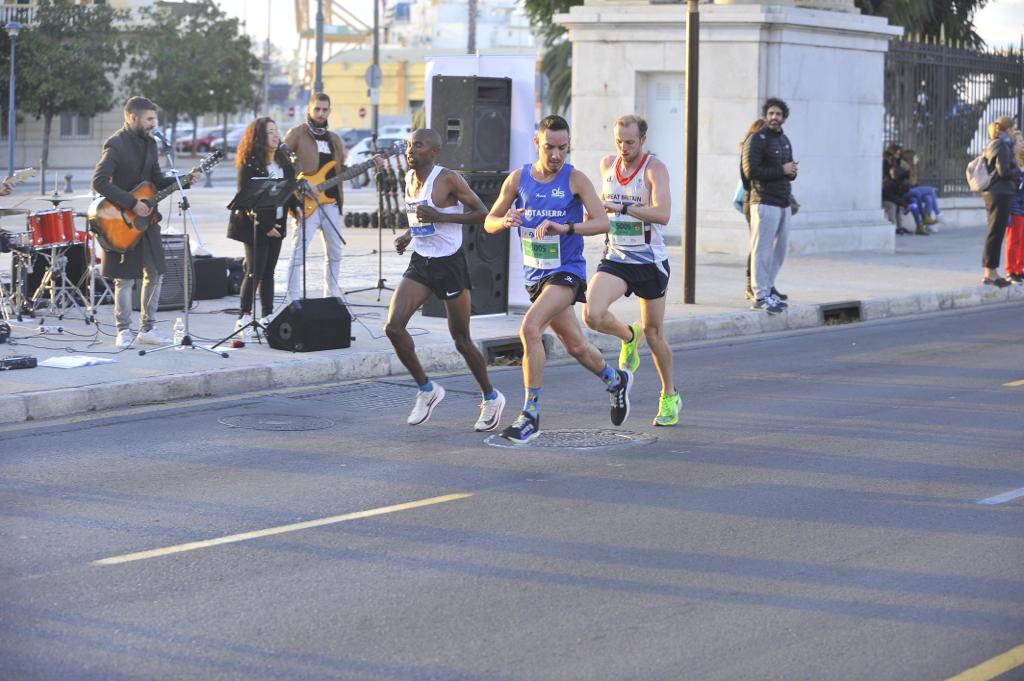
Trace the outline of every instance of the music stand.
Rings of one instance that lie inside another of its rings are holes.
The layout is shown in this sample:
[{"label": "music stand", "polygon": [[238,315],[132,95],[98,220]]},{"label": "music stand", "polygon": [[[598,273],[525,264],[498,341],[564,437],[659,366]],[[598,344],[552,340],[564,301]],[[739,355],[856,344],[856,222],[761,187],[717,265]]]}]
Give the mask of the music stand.
[{"label": "music stand", "polygon": [[[254,256],[257,245],[257,222],[256,213],[261,210],[276,210],[284,207],[297,188],[297,180],[286,178],[254,177],[236,193],[226,208],[233,210],[244,210],[249,214],[253,224],[253,248]],[[262,344],[261,333],[265,328],[254,315],[252,320],[212,346],[216,348],[251,327],[255,330],[257,341]],[[253,287],[253,302],[256,297],[255,282],[249,281],[250,287]],[[252,264],[249,264],[247,277],[253,277]]]}]

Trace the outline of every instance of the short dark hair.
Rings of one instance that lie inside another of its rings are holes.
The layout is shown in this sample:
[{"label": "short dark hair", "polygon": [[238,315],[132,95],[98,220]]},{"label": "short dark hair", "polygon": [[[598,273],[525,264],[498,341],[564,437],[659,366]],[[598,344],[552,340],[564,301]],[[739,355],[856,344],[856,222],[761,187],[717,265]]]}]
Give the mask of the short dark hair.
[{"label": "short dark hair", "polygon": [[772,107],[778,107],[782,112],[784,120],[788,119],[790,111],[786,102],[779,98],[771,97],[766,100],[762,108],[762,116],[766,118],[768,110]]},{"label": "short dark hair", "polygon": [[326,93],[322,92],[314,92],[310,98],[309,103],[313,103],[319,101],[326,101],[330,107],[331,102],[330,97]]},{"label": "short dark hair", "polygon": [[127,100],[124,106],[124,111],[125,115],[132,114],[138,115],[145,111],[158,111],[157,105],[147,98],[139,96],[133,96]]},{"label": "short dark hair", "polygon": [[550,115],[543,118],[538,125],[538,132],[545,131],[558,131],[563,130],[567,132],[570,130],[568,122],[562,117],[558,115]]}]

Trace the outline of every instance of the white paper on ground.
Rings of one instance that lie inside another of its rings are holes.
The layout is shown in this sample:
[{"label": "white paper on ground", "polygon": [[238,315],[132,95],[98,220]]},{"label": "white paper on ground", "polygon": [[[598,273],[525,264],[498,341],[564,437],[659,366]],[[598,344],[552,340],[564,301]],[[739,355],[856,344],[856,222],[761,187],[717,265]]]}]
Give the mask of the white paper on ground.
[{"label": "white paper on ground", "polygon": [[42,361],[37,364],[41,367],[60,368],[64,369],[111,363],[117,360],[87,356],[60,356],[50,358]]}]

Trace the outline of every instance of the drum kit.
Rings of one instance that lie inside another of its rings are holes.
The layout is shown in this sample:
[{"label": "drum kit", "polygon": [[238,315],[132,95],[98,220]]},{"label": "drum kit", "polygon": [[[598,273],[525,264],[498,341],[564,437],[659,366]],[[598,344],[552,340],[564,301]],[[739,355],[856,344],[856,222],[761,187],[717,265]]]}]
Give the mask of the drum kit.
[{"label": "drum kit", "polygon": [[[0,313],[7,322],[14,316],[21,322],[23,314],[34,317],[41,308],[61,319],[70,311],[81,313],[86,323],[94,321],[94,305],[104,301],[96,299],[96,258],[92,236],[84,225],[79,230],[75,223],[76,217],[85,220],[86,214],[60,204],[78,199],[92,199],[91,195],[64,196],[55,194],[36,198],[53,204],[51,209],[36,211],[20,208],[0,208],[0,217],[26,216],[25,229],[18,231],[0,228],[0,252],[10,252],[12,256],[12,278],[7,290],[0,284]],[[100,297],[111,295],[104,287]],[[38,276],[37,268],[42,268],[42,276]]]}]

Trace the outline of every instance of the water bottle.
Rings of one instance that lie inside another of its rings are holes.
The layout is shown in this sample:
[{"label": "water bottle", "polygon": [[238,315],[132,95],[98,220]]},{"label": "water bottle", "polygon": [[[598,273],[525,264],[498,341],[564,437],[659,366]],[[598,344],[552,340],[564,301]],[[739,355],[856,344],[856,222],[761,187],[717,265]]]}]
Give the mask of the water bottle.
[{"label": "water bottle", "polygon": [[178,317],[174,323],[172,340],[175,345],[181,346],[183,340],[185,335],[185,326],[182,318]]}]

